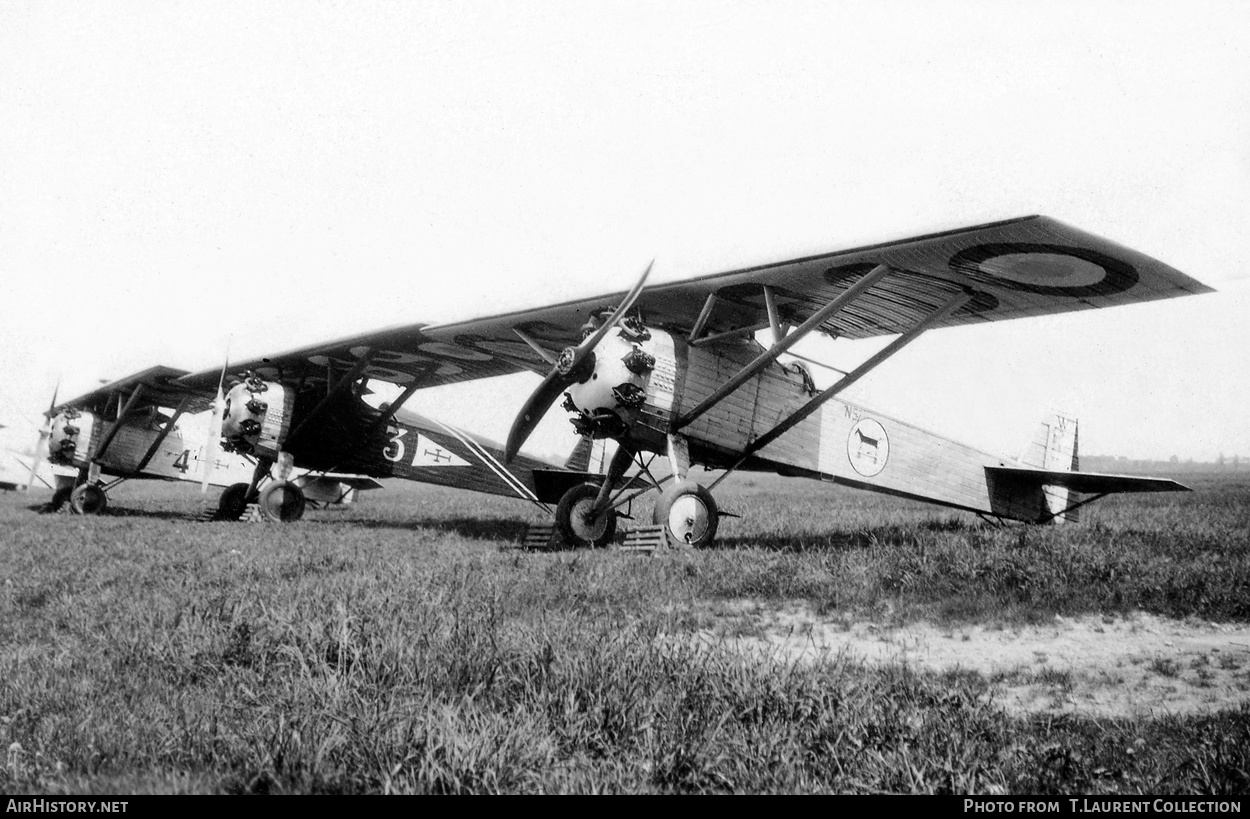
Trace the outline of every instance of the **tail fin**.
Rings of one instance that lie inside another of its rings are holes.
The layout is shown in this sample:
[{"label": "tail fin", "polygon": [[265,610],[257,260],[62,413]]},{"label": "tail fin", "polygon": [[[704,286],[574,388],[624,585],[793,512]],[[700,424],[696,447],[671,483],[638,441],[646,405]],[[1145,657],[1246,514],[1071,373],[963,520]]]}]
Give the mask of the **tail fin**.
[{"label": "tail fin", "polygon": [[1068,414],[1058,411],[1052,411],[1041,422],[1017,459],[1021,465],[1044,469],[1074,469],[1077,464],[1077,420]]},{"label": "tail fin", "polygon": [[569,470],[584,472],[590,471],[589,467],[593,448],[593,439],[589,436],[584,436],[579,441],[563,466]]},{"label": "tail fin", "polygon": [[[1042,421],[1017,460],[1022,465],[1040,469],[1076,471],[1079,467],[1078,434],[1078,423],[1075,417],[1060,411],[1052,411]],[[1048,485],[1045,489],[1047,506],[1052,514],[1057,514],[1073,503],[1072,490]],[[1079,520],[1079,510],[1073,509],[1056,518],[1056,522],[1061,521],[1075,523]]]}]

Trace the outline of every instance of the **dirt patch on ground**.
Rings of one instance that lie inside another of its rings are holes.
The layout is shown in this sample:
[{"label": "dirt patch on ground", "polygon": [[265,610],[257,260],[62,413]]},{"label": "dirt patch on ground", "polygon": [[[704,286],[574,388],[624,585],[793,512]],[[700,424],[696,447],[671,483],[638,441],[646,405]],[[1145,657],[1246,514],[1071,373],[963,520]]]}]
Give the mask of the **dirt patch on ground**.
[{"label": "dirt patch on ground", "polygon": [[1059,618],[1043,626],[988,628],[979,626],[941,627],[920,623],[900,627],[820,616],[805,605],[770,606],[753,602],[720,603],[709,613],[715,625],[702,633],[709,639],[723,640],[744,650],[776,652],[798,659],[813,659],[842,653],[871,664],[900,663],[937,671],[960,669],[977,671],[993,684],[996,702],[1012,711],[1121,716],[1177,714],[1235,708],[1250,701],[1250,627],[1165,619],[1144,613],[1122,618],[1102,616]]}]

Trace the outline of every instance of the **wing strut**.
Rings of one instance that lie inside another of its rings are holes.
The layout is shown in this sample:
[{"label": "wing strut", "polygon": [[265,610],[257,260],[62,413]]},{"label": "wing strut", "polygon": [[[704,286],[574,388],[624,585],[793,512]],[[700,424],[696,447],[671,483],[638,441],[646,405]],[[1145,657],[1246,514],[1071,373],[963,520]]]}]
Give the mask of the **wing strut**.
[{"label": "wing strut", "polygon": [[772,287],[764,284],[762,288],[765,297],[766,307],[773,336],[774,344],[780,344],[786,334],[785,329],[781,323],[776,301]]},{"label": "wing strut", "polygon": [[173,414],[168,420],[166,424],[145,453],[133,471],[136,476],[147,466],[165,439],[174,428],[176,422],[184,412],[191,399],[191,395],[184,395]]},{"label": "wing strut", "polygon": [[714,488],[753,454],[768,445],[802,421],[830,399],[860,379],[912,341],[932,325],[939,322],[970,301],[974,294],[971,290],[958,293],[884,348],[876,353],[854,370],[814,397],[771,430],[753,441],[746,447],[736,463],[708,487],[709,491]]},{"label": "wing strut", "polygon": [[710,293],[707,297],[704,304],[688,337],[689,343],[694,344],[699,338],[706,324],[710,317],[716,303],[717,298],[715,293]]},{"label": "wing strut", "polygon": [[97,464],[105,455],[116,435],[120,430],[124,422],[142,394],[144,384],[138,383],[123,407],[119,411],[117,419],[110,428],[107,434],[90,458],[91,462]]},{"label": "wing strut", "polygon": [[[890,272],[888,265],[880,264],[844,292],[815,313],[792,332],[779,340],[771,347],[742,369],[719,388],[673,424],[671,431],[676,432],[687,426],[736,390],[827,319],[844,308]],[[932,322],[927,318],[918,327],[922,329]],[[956,304],[951,310],[961,305]]]},{"label": "wing strut", "polygon": [[366,438],[370,437],[390,421],[418,389],[422,386],[429,375],[440,365],[436,362],[432,362],[420,371],[403,391],[374,422],[366,434]]},{"label": "wing strut", "polygon": [[691,342],[691,346],[706,346],[717,342],[746,337],[752,335],[756,332],[770,327],[770,323],[766,320],[752,325],[741,327],[700,338],[696,342]]},{"label": "wing strut", "polygon": [[[375,349],[368,347],[355,365],[327,390],[326,394],[302,420],[298,426],[294,429],[283,444],[283,449],[289,451],[291,442],[297,439],[299,435],[308,425],[315,418],[320,414],[335,396],[348,386],[365,370],[376,353]],[[327,364],[327,373],[332,372],[332,361]]]},{"label": "wing strut", "polygon": [[557,355],[542,347],[538,342],[525,332],[517,328],[513,328],[513,333],[529,346],[536,354],[550,365],[555,365],[557,361]]}]

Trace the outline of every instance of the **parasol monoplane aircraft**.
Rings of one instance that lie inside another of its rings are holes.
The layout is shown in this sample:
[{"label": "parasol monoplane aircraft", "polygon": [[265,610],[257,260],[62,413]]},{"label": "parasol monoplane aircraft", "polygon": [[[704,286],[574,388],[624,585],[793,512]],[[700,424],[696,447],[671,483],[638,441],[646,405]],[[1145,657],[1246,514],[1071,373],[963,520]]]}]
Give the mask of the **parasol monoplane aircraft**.
[{"label": "parasol monoplane aircraft", "polygon": [[[543,500],[554,503],[569,484],[603,479],[585,470],[590,461],[591,441],[584,438],[564,465],[529,458],[511,470],[502,464],[503,447],[447,424],[396,407],[394,412],[360,405],[378,439],[377,460],[354,456],[339,461],[336,448],[324,446],[319,457],[291,469],[283,482],[266,481],[272,464],[253,456],[247,441],[228,440],[220,446],[222,415],[235,419],[240,428],[248,431],[247,406],[221,401],[221,413],[205,426],[217,425],[211,435],[189,436],[180,419],[214,409],[214,399],[177,382],[188,372],[167,367],[154,367],[96,389],[50,409],[37,451],[55,466],[76,468],[77,476],[58,486],[47,509],[58,510],[68,501],[71,512],[97,515],[107,507],[109,490],[130,479],[180,480],[225,488],[217,500],[216,520],[238,520],[253,501],[266,519],[290,521],[301,517],[307,504],[330,505],[350,503],[356,491],[383,487],[373,476],[335,468],[338,462],[365,468],[380,476],[396,476],[520,498],[551,512]],[[253,377],[242,380],[236,393],[248,395],[247,403],[264,401],[265,385]],[[342,433],[352,440],[360,431],[330,427],[319,431],[328,440]],[[359,413],[351,419],[364,423]]]},{"label": "parasol monoplane aircraft", "polygon": [[[238,519],[243,510],[239,489],[247,490],[256,461],[206,445],[206,435],[195,433],[195,413],[207,410],[211,404],[188,390],[171,385],[172,379],[186,371],[156,366],[116,382],[106,384],[58,407],[55,396],[32,456],[31,476],[46,462],[69,471],[56,475],[53,497],[45,509],[59,511],[68,501],[71,511],[80,514],[100,514],[108,506],[108,491],[132,479],[183,481],[227,487],[218,516]],[[295,478],[313,503],[335,504],[351,502],[355,491],[382,487],[377,481],[362,476],[301,474]],[[204,468],[211,457],[212,470]]]},{"label": "parasol monoplane aircraft", "polygon": [[[545,377],[519,412],[508,437],[504,460],[526,463],[518,451],[547,411],[559,400],[578,434],[617,442],[606,480],[562,483],[555,523],[569,541],[602,545],[615,534],[618,510],[648,488],[659,492],[652,517],[674,541],[707,546],[716,536],[720,514],[712,490],[736,470],[771,471],[919,499],[1000,519],[1038,523],[1072,521],[1079,507],[1109,493],[1185,489],[1171,480],[1077,472],[1076,427],[1063,415],[1050,419],[1023,459],[999,458],[836,397],[928,330],[1107,307],[1208,292],[1210,288],[1150,257],[1046,217],[1031,216],[646,287],[647,272],[630,292],[452,323],[395,327],[240,363],[234,369],[249,374],[231,388],[222,417],[223,446],[255,456],[261,466],[246,495],[255,498],[262,475],[276,464],[279,474],[266,491],[296,502],[299,493],[286,479],[292,465],[347,469],[369,475],[404,475],[413,451],[389,419],[417,390],[530,370]],[[818,389],[804,366],[779,360],[795,343],[817,331],[837,340],[897,336],[826,389]],[[367,407],[356,395],[365,379],[391,382],[404,390],[384,412]],[[208,401],[221,386],[219,371],[178,375],[170,382]],[[723,471],[706,487],[689,476],[694,464]],[[658,480],[650,467],[657,456],[667,460],[669,475]],[[755,338],[767,331],[767,347]]]}]

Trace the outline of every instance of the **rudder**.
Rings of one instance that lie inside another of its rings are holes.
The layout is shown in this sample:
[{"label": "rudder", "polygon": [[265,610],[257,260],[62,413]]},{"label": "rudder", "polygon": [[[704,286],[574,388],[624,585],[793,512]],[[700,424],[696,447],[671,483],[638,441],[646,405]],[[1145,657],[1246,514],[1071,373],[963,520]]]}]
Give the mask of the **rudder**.
[{"label": "rudder", "polygon": [[588,436],[583,436],[579,441],[565,462],[564,467],[565,469],[584,472],[589,470],[589,465],[591,457],[593,445],[593,440]]},{"label": "rudder", "polygon": [[[1078,422],[1075,416],[1056,410],[1047,414],[1025,446],[1017,460],[1021,465],[1041,469],[1075,471],[1079,469]],[[1079,509],[1062,512],[1073,503],[1073,492],[1065,488],[1046,486],[1044,490],[1048,510],[1056,516],[1054,522],[1076,523],[1079,519]]]},{"label": "rudder", "polygon": [[565,462],[564,468],[568,470],[601,474],[605,472],[606,449],[602,440],[596,454],[595,440],[588,436],[583,436]]}]

